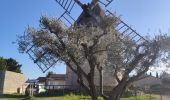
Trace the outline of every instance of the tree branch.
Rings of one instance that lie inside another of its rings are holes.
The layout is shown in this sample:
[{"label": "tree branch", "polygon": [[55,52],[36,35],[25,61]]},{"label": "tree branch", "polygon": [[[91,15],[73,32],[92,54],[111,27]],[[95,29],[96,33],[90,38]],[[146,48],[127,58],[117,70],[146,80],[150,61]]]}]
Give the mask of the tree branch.
[{"label": "tree branch", "polygon": [[153,53],[155,54],[150,56],[151,60],[152,61],[145,61],[142,66],[144,66],[145,69],[137,74],[136,76],[132,77],[128,80],[128,82],[132,82],[138,79],[138,78],[149,70],[149,66],[151,66],[154,62],[156,58],[157,54],[157,51]]},{"label": "tree branch", "polygon": [[135,57],[127,66],[128,68],[125,73],[124,76],[127,76],[136,66],[139,62],[146,54],[147,53],[143,54],[139,54],[136,56]]},{"label": "tree branch", "polygon": [[80,85],[81,83],[81,87],[82,85],[88,92],[89,94],[90,92],[90,88],[82,81],[84,80],[80,80],[78,79],[77,81]]},{"label": "tree branch", "polygon": [[106,33],[106,32],[101,33],[103,34],[97,35],[97,36],[93,38],[93,43],[90,47],[89,45],[89,50],[92,51],[93,51],[93,49],[97,44],[98,43],[100,38],[104,36]]},{"label": "tree branch", "polygon": [[75,73],[77,73],[77,70],[73,68],[71,64],[70,63],[66,61],[67,62],[65,62],[68,67]]},{"label": "tree branch", "polygon": [[80,70],[85,77],[87,78],[87,75],[82,69],[77,62],[74,57],[69,51],[70,50],[66,50],[67,49],[67,48],[61,37],[57,34],[59,33],[57,32],[52,31],[51,27],[47,27],[51,33],[54,33],[58,39],[63,49],[64,50],[68,51],[67,52],[68,55],[74,64],[79,68],[80,68]]},{"label": "tree branch", "polygon": [[99,0],[92,0],[90,9],[92,9],[98,4]]},{"label": "tree branch", "polygon": [[118,83],[122,82],[121,81],[118,77],[117,73],[117,69],[114,74],[115,77]]},{"label": "tree branch", "polygon": [[130,83],[136,80],[142,75],[148,71],[149,67],[146,67],[145,70],[144,70],[136,75],[136,76],[131,77],[127,82],[128,83]]}]

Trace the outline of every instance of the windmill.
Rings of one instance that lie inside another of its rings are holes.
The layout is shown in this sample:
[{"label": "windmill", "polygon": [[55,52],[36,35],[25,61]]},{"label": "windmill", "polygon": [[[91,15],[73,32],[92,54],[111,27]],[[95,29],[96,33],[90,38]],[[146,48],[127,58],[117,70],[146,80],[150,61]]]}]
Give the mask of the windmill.
[{"label": "windmill", "polygon": [[[78,0],[55,0],[62,8],[65,11],[57,19],[63,22],[64,22],[66,27],[69,27],[76,23],[77,24],[83,24],[89,26],[94,25],[92,26],[97,26],[101,18],[105,16],[112,16],[118,18],[117,23],[115,27],[121,38],[120,40],[125,38],[128,37],[129,37],[130,40],[134,41],[138,44],[145,41],[145,42],[148,40],[146,40],[139,34],[133,29],[123,21],[110,11],[108,10],[107,6],[113,2],[113,0],[92,0],[92,2],[87,4],[84,4]],[[26,52],[34,62],[35,63],[37,64],[42,71],[42,72],[46,72],[49,68],[54,67],[58,60],[52,55],[46,55],[51,52],[50,51],[46,52],[48,51],[43,50],[43,48],[36,48],[36,51],[35,48],[35,47],[36,42],[34,45],[30,44],[30,46],[27,50]],[[82,8],[82,12],[78,18],[79,19],[75,19],[72,15],[73,8],[74,9],[78,9],[74,7],[78,5],[81,10]],[[123,49],[122,52],[124,51]]]}]

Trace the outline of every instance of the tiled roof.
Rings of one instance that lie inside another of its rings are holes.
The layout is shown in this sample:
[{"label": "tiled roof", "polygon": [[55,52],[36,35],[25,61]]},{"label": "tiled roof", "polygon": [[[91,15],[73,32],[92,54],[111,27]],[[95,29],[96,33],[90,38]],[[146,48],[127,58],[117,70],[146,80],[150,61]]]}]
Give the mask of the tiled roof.
[{"label": "tiled roof", "polygon": [[38,82],[45,82],[46,81],[46,77],[41,77],[37,78]]},{"label": "tiled roof", "polygon": [[47,76],[47,79],[58,80],[65,80],[66,78],[66,74],[51,74]]},{"label": "tiled roof", "polygon": [[37,83],[39,81],[36,79],[29,79],[24,83]]}]

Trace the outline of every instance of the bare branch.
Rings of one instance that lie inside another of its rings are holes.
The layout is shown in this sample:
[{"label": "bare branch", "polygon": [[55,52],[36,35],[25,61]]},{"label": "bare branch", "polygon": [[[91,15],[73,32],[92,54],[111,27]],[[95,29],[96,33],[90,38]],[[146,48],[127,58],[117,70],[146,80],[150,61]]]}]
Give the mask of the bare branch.
[{"label": "bare branch", "polygon": [[98,4],[99,0],[92,0],[91,5],[91,9],[92,9]]},{"label": "bare branch", "polygon": [[127,76],[136,66],[143,57],[147,55],[145,54],[140,54],[136,56],[135,57],[127,66],[126,72],[125,72],[124,76]]},{"label": "bare branch", "polygon": [[120,83],[122,81],[118,78],[117,71],[116,69],[114,75],[118,83]]}]

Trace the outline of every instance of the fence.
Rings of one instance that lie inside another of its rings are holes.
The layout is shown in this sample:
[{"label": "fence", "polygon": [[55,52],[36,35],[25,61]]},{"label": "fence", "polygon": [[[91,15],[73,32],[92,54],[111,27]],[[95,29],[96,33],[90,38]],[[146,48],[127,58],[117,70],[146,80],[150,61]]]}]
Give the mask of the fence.
[{"label": "fence", "polygon": [[[146,94],[144,95],[147,97],[146,100],[170,100],[170,89],[168,88],[161,88],[159,89],[152,89],[142,90],[143,93],[139,93],[139,91],[138,90],[134,91],[133,95],[131,96],[134,97],[130,100],[141,100],[137,97],[140,95]],[[156,98],[158,99],[155,99]]]},{"label": "fence", "polygon": [[[45,95],[49,96],[52,95],[64,95],[69,94],[71,93],[80,95],[83,94],[87,94],[87,92],[86,92],[81,88],[80,87],[80,86],[64,85],[36,85],[31,93],[36,93],[36,94],[40,93],[41,96],[41,92],[39,92],[37,91],[42,91],[44,88],[45,92],[43,95],[45,96]],[[154,89],[149,89],[151,88],[147,89],[136,89],[132,91],[134,92],[129,95],[127,95],[133,97],[129,100],[140,100],[139,97],[140,96],[144,94],[146,98],[144,99],[147,100],[170,100],[170,89],[166,88]],[[109,93],[109,89],[112,89],[108,87],[104,87],[105,91],[104,92],[105,94]],[[99,88],[98,86],[97,89]],[[155,99],[156,98],[158,99]]]}]

